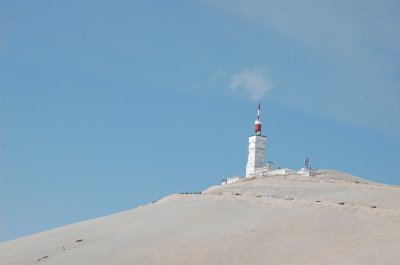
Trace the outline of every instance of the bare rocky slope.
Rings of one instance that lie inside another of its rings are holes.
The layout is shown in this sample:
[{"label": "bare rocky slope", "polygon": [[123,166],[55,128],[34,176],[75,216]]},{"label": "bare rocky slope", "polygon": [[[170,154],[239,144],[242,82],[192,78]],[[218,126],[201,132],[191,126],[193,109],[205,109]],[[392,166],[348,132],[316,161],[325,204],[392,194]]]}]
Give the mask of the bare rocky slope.
[{"label": "bare rocky slope", "polygon": [[297,264],[400,264],[400,187],[374,183],[339,172],[326,170],[319,170],[316,176],[306,177],[297,175],[264,177],[243,180],[229,185],[211,187],[201,194],[176,194],[168,196],[154,203],[113,215],[70,225],[0,244],[0,265],[49,264],[65,265],[92,264],[100,265],[121,264],[150,264]]}]

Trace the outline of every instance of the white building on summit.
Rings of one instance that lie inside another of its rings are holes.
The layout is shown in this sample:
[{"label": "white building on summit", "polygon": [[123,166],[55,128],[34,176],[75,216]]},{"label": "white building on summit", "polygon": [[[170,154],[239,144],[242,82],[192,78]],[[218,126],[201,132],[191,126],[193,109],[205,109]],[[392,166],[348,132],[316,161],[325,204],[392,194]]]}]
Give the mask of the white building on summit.
[{"label": "white building on summit", "polygon": [[[257,118],[255,122],[255,129],[254,127],[255,134],[249,137],[248,154],[248,159],[246,167],[246,178],[259,177],[263,177],[295,174],[305,176],[312,176],[316,174],[311,168],[311,166],[309,158],[305,158],[304,163],[304,167],[297,172],[288,168],[277,167],[271,162],[266,162],[266,153],[267,137],[261,134],[260,106],[260,102],[258,105],[258,114]],[[233,179],[229,181],[225,180],[224,184],[228,184],[241,180]]]},{"label": "white building on summit", "polygon": [[260,109],[260,102],[258,105],[258,114],[257,119],[255,122],[255,135],[249,137],[248,156],[248,160],[246,168],[246,177],[250,177],[254,175],[256,169],[266,167],[266,146],[267,138],[261,134],[261,130]]}]

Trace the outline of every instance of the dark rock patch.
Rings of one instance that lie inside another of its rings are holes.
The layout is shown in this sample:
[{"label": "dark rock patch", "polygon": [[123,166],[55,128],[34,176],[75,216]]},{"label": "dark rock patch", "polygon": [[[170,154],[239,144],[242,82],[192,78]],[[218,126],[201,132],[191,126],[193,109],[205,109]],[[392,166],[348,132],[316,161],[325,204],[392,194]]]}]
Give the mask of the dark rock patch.
[{"label": "dark rock patch", "polygon": [[37,262],[38,262],[44,259],[48,258],[48,256],[43,256],[43,257],[38,259]]}]

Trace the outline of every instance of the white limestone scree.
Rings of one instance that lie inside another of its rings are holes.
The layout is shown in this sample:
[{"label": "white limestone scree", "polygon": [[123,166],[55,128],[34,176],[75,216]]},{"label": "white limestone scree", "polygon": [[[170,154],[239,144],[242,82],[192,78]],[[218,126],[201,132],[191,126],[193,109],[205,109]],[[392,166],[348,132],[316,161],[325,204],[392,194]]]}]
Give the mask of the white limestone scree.
[{"label": "white limestone scree", "polygon": [[258,114],[257,119],[255,122],[255,135],[249,137],[248,154],[248,159],[246,169],[246,177],[251,177],[254,175],[256,168],[261,168],[266,166],[266,146],[267,140],[266,136],[261,135],[261,131],[260,108],[260,102],[258,105]]}]

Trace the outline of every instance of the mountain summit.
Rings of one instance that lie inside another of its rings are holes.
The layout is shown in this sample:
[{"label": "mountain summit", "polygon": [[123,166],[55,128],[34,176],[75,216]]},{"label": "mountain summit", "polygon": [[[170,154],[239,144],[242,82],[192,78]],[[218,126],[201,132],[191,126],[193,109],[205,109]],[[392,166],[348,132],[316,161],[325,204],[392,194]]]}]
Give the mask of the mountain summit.
[{"label": "mountain summit", "polygon": [[74,224],[7,242],[0,243],[0,265],[50,264],[65,265],[110,264],[127,265],[138,264],[145,265],[186,264],[347,264],[398,264],[400,259],[400,187],[375,183],[343,173],[329,170],[317,170],[315,176],[288,175],[247,178],[232,184],[214,186],[200,193],[190,194],[173,194],[153,203],[113,215]]}]

